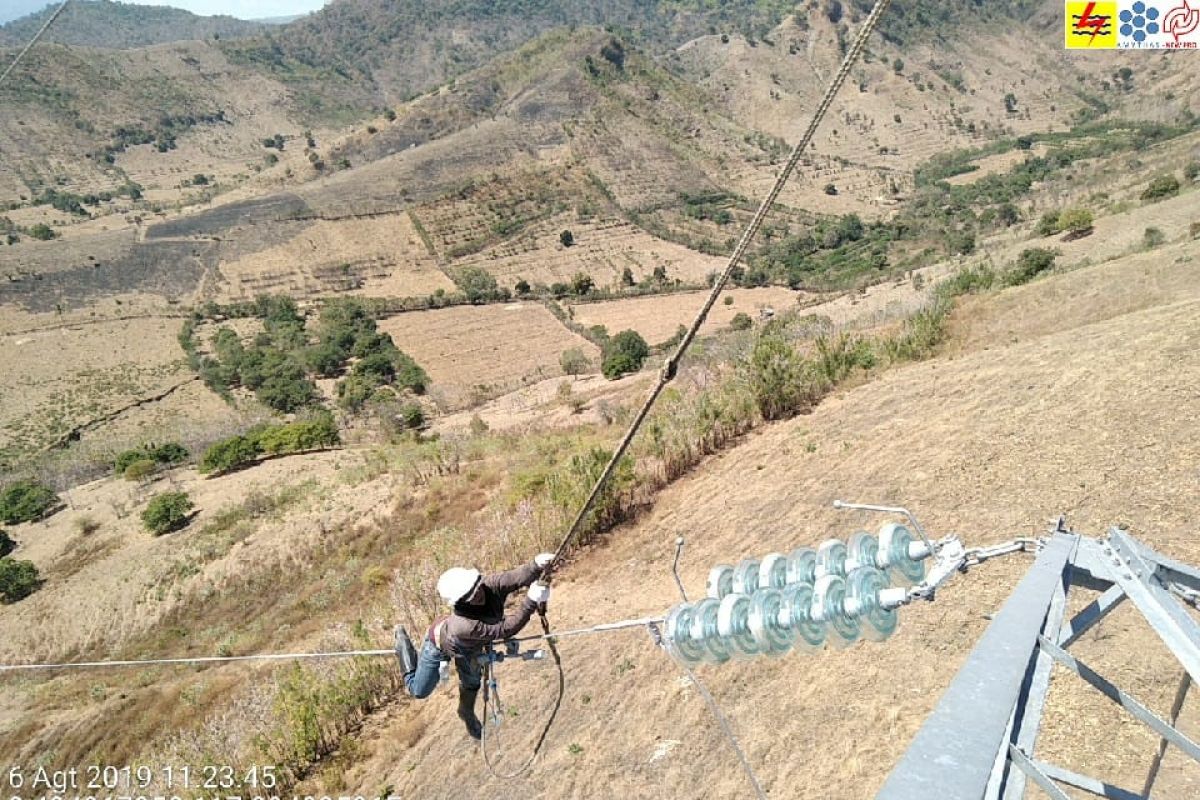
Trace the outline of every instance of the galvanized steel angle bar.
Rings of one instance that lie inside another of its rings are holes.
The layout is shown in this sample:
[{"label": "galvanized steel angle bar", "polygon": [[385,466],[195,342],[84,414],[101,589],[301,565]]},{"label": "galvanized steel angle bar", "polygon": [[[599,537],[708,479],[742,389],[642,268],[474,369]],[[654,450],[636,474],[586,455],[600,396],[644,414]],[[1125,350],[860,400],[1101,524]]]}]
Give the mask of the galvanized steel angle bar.
[{"label": "galvanized steel angle bar", "polygon": [[1200,746],[1161,718],[1131,695],[1122,690],[1089,667],[1044,637],[1039,637],[1039,646],[1057,662],[1073,672],[1171,743],[1178,747],[1193,760],[1200,761]]},{"label": "galvanized steel angle bar", "polygon": [[1094,778],[1076,773],[1070,770],[1036,759],[1029,758],[1030,763],[1046,776],[1055,781],[1080,789],[1098,797],[1108,798],[1110,800],[1147,800],[1143,795],[1124,789]]},{"label": "galvanized steel angle bar", "polygon": [[1132,538],[1123,531],[1113,528],[1106,541],[1109,547],[1105,552],[1121,564],[1113,569],[1113,579],[1125,592],[1151,626],[1195,681],[1200,682],[1200,627],[1196,622],[1154,575],[1157,565],[1144,559]]},{"label": "galvanized steel angle bar", "polygon": [[1032,780],[1053,800],[1072,800],[1069,796],[1048,777],[1033,761],[1014,745],[1009,744],[1009,756],[1013,764],[1017,766],[1023,774]]},{"label": "galvanized steel angle bar", "polygon": [[1104,592],[1097,598],[1068,621],[1057,637],[1057,645],[1065,649],[1076,641],[1093,626],[1098,623],[1119,606],[1127,597],[1124,591],[1120,586],[1114,585]]},{"label": "galvanized steel angle bar", "polygon": [[[1010,741],[1022,752],[1033,753],[1048,692],[1053,661],[1051,657],[1039,649],[1035,649],[1032,659],[1032,670],[1027,674],[1025,686],[1014,710]],[[1053,594],[1041,635],[1050,639],[1058,639],[1066,611],[1067,594],[1070,585],[1072,568],[1071,561],[1078,549],[1078,539],[1062,572],[1060,582]],[[1007,800],[1020,800],[1025,794],[1025,773],[1009,770],[1005,782],[1003,797]]]},{"label": "galvanized steel angle bar", "polygon": [[985,794],[997,754],[1008,745],[1009,723],[1021,693],[1037,637],[1042,628],[1055,591],[1061,586],[1063,571],[1080,538],[1074,535],[1054,534],[996,616],[891,774],[876,796],[885,800],[909,800],[928,797],[979,798]]}]

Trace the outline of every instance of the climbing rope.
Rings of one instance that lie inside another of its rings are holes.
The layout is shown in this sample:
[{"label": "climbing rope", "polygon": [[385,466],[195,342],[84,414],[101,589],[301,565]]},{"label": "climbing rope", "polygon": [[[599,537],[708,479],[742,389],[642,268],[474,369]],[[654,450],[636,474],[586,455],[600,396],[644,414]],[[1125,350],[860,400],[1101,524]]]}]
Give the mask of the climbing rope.
[{"label": "climbing rope", "polygon": [[28,52],[47,31],[72,0],[64,0],[64,2],[56,9],[30,41],[18,54],[15,58],[0,76],[0,86],[4,81],[22,59]]},{"label": "climbing rope", "polygon": [[[565,673],[555,641],[555,635],[551,633],[545,611],[538,613],[545,634],[540,636],[526,637],[526,639],[545,639],[555,663],[557,674],[557,693],[555,702],[528,758],[516,769],[510,772],[501,772],[488,754],[488,709],[490,698],[494,685],[494,672],[495,662],[491,657],[487,660],[483,684],[483,722],[480,747],[486,767],[492,776],[504,780],[510,780],[518,777],[529,769],[542,748],[565,697]],[[629,621],[577,632],[581,633],[596,632],[630,627],[634,624],[647,624],[644,620]],[[497,705],[497,717],[499,713],[498,696],[493,700]]]}]

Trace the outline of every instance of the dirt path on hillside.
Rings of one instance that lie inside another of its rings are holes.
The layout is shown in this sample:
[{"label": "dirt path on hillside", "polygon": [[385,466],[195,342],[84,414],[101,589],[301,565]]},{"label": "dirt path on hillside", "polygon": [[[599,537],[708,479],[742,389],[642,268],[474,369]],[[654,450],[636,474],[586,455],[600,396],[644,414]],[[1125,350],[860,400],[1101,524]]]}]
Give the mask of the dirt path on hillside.
[{"label": "dirt path on hillside", "polygon": [[[1007,337],[969,333],[970,349],[898,370],[827,400],[813,414],[766,428],[663,492],[645,520],[615,532],[565,571],[557,585],[552,619],[565,628],[661,612],[676,600],[668,572],[674,536],[689,537],[683,572],[689,592],[700,594],[708,566],[848,535],[858,526],[874,528],[882,521],[832,511],[833,498],[907,503],[938,533],[957,531],[971,545],[1042,533],[1049,519],[1062,512],[1078,531],[1096,536],[1118,521],[1169,555],[1200,563],[1200,543],[1194,536],[1200,433],[1195,421],[1200,385],[1200,275],[1170,275],[1177,284],[1153,306],[1110,316],[1104,287],[1119,288],[1147,266],[1125,260],[1064,275],[967,305],[963,312],[985,320],[989,312],[1022,329]],[[640,631],[564,641],[569,693],[542,760],[528,777],[507,784],[490,779],[454,716],[451,690],[372,719],[360,740],[363,758],[346,776],[350,789],[362,793],[390,785],[402,797],[728,797],[749,795],[743,777],[700,700]],[[699,670],[731,719],[769,794],[778,797],[860,798],[877,790],[1030,560],[1019,556],[990,563],[951,583],[933,604],[906,608],[898,634],[886,643]],[[1073,679],[1056,675],[1036,756],[1125,786],[1140,789],[1157,739]],[[1078,655],[1165,715],[1179,670],[1135,613],[1124,607],[1076,646]],[[512,758],[524,758],[551,698],[550,665],[505,665],[499,680],[512,711],[504,729]],[[1172,796],[1193,796],[1200,785],[1200,768],[1175,759],[1165,780]],[[1038,299],[1053,291],[1079,292],[1090,284],[1097,292],[1071,316]]]}]

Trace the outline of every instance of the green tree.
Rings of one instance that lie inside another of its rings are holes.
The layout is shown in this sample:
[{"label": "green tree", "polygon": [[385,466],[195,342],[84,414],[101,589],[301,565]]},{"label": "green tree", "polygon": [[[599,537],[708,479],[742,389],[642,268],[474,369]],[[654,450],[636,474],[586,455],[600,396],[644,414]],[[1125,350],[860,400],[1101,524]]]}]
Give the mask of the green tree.
[{"label": "green tree", "polygon": [[997,222],[1004,227],[1010,227],[1020,221],[1019,210],[1011,203],[1004,203],[997,209],[996,218]]},{"label": "green tree", "polygon": [[524,278],[519,278],[514,286],[514,292],[519,296],[525,296],[530,294],[531,290],[530,284]]},{"label": "green tree", "polygon": [[43,223],[38,223],[28,229],[28,234],[34,239],[42,241],[46,241],[54,239],[57,235],[55,231],[47,225]]},{"label": "green tree", "polygon": [[203,474],[219,474],[231,471],[252,462],[261,455],[260,447],[255,437],[238,435],[213,444],[202,456],[198,465],[199,472]]},{"label": "green tree", "polygon": [[0,529],[0,559],[9,555],[16,549],[16,543],[5,530]]},{"label": "green tree", "polygon": [[38,571],[33,563],[29,561],[21,561],[9,558],[0,558],[0,598],[6,603],[15,603],[27,597],[39,588],[41,582]]},{"label": "green tree", "polygon": [[158,536],[180,529],[186,525],[190,511],[194,508],[194,504],[186,492],[167,492],[154,496],[141,516],[142,521],[147,530]]},{"label": "green tree", "polygon": [[625,266],[622,271],[620,280],[622,287],[633,287],[636,283],[631,268],[627,266]]},{"label": "green tree", "polygon": [[1047,236],[1060,232],[1058,225],[1060,214],[1058,211],[1048,211],[1043,213],[1036,228],[1036,233],[1041,236]]},{"label": "green tree", "polygon": [[611,38],[609,42],[602,46],[600,53],[602,57],[608,61],[619,70],[623,70],[626,56],[625,50],[621,42],[615,38]]},{"label": "green tree", "polygon": [[574,294],[578,296],[584,296],[591,292],[594,287],[594,282],[589,274],[582,272],[578,272],[573,276],[571,287]]},{"label": "green tree", "polygon": [[15,524],[40,520],[59,503],[59,498],[55,492],[47,486],[31,480],[20,480],[6,487],[0,495],[0,522],[7,524]]},{"label": "green tree", "polygon": [[1005,95],[1003,100],[1006,112],[1011,115],[1016,112],[1018,102],[1016,96],[1010,92]]},{"label": "green tree", "polygon": [[315,402],[318,396],[316,386],[304,376],[303,371],[289,372],[273,374],[266,378],[256,391],[256,398],[265,405],[282,413],[293,413]]},{"label": "green tree", "polygon": [[731,328],[738,331],[747,330],[753,327],[753,321],[749,315],[744,312],[737,312],[731,320],[730,325]]},{"label": "green tree", "polygon": [[411,430],[417,430],[421,428],[425,425],[426,419],[424,411],[420,405],[416,403],[408,403],[400,410],[399,417],[404,426]]},{"label": "green tree", "polygon": [[472,266],[461,269],[457,272],[455,280],[470,304],[481,304],[493,299],[498,295],[498,287],[495,277],[482,268]]},{"label": "green tree", "polygon": [[605,377],[611,380],[632,372],[640,370],[649,352],[649,347],[641,335],[632,330],[625,330],[617,334],[606,342],[603,351],[601,370]]},{"label": "green tree", "polygon": [[1180,183],[1174,175],[1167,174],[1158,176],[1151,180],[1147,187],[1142,193],[1140,199],[1147,201],[1156,200],[1175,195],[1180,191]]},{"label": "green tree", "polygon": [[823,188],[823,192],[827,195],[834,196],[838,194],[838,190],[835,184],[831,183],[827,183]]},{"label": "green tree", "polygon": [[568,230],[563,230],[560,235],[560,241],[563,246],[569,248],[575,244],[575,240],[572,231]]},{"label": "green tree", "polygon": [[562,352],[560,359],[560,365],[564,374],[568,375],[575,376],[585,373],[591,366],[591,362],[580,348],[572,348]]},{"label": "green tree", "polygon": [[1092,232],[1094,219],[1092,211],[1081,208],[1066,209],[1060,214],[1057,224],[1059,230],[1066,231],[1076,239]]},{"label": "green tree", "polygon": [[904,68],[904,61],[897,57],[892,63],[892,67],[895,74],[901,74]]}]

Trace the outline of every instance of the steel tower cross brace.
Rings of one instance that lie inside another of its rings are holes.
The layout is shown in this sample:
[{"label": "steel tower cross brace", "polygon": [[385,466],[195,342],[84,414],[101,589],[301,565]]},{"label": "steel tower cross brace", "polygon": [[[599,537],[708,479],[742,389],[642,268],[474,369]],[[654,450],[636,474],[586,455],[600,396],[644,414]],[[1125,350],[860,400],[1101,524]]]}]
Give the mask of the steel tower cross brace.
[{"label": "steel tower cross brace", "polygon": [[[1031,568],[1002,607],[876,797],[880,800],[915,800],[932,797],[949,800],[1017,800],[1024,797],[1027,783],[1035,784],[1050,797],[1070,800],[1062,786],[1113,800],[1149,800],[1164,751],[1171,746],[1200,763],[1200,746],[1174,727],[1190,684],[1200,680],[1200,626],[1177,599],[1196,605],[1200,597],[1200,570],[1161,555],[1119,528],[1112,528],[1104,539],[1087,538],[1067,531],[1060,519]],[[1157,733],[1162,740],[1141,792],[1119,787],[1034,757],[1034,749],[1049,688],[1050,670],[1054,663],[1067,669]],[[1067,651],[1071,644],[1128,599],[1184,668],[1169,721],[1162,718]],[[1072,586],[1101,591],[1100,596],[1073,617],[1065,619],[1066,597]]]}]

